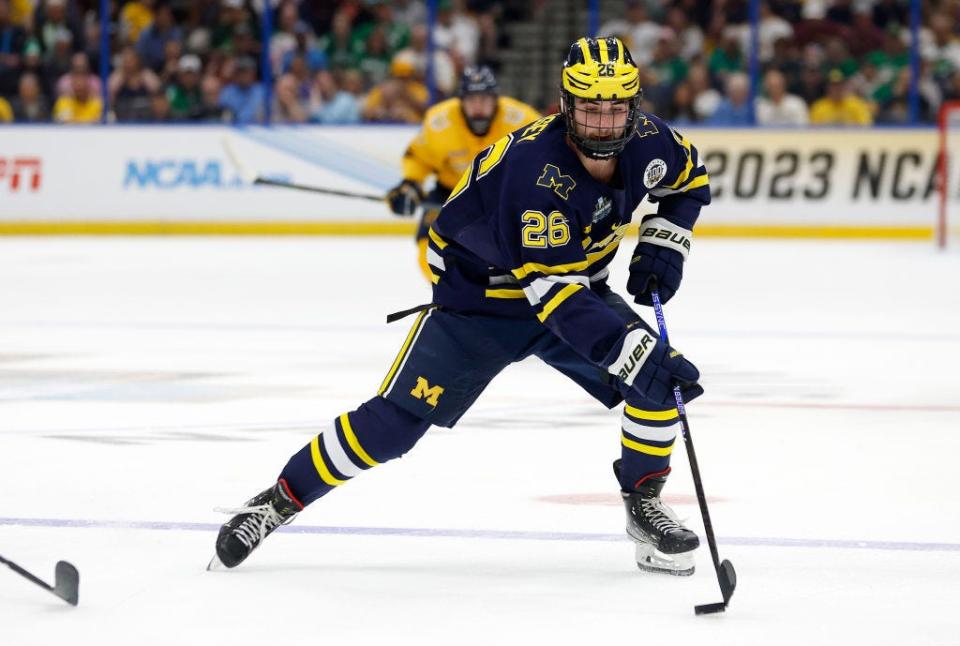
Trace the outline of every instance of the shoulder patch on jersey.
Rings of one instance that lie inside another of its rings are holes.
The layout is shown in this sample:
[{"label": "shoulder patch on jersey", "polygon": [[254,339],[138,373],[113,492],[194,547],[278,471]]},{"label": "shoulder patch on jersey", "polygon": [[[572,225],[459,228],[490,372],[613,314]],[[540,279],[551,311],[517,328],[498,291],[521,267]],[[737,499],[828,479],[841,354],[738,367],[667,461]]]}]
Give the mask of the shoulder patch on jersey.
[{"label": "shoulder patch on jersey", "polygon": [[649,162],[645,170],[643,182],[647,189],[651,189],[657,185],[666,175],[667,167],[666,163],[663,159],[656,158]]}]

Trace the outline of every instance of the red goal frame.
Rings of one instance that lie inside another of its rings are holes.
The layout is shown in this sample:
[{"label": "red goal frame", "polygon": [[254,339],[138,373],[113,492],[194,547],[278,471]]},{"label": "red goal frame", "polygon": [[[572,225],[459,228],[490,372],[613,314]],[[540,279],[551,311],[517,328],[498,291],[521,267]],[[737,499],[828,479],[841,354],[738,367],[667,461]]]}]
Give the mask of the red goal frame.
[{"label": "red goal frame", "polygon": [[[948,154],[947,147],[949,114],[955,111],[960,113],[960,101],[947,101],[942,104],[938,116],[938,129],[939,133],[937,171],[938,207],[938,213],[936,229],[936,238],[937,246],[942,249],[946,248],[948,244],[948,193],[950,189],[948,174]],[[954,152],[953,160],[960,160],[960,152]],[[960,213],[954,214],[954,218],[960,217]],[[954,223],[954,227],[960,226]],[[954,166],[958,162],[954,161]]]}]

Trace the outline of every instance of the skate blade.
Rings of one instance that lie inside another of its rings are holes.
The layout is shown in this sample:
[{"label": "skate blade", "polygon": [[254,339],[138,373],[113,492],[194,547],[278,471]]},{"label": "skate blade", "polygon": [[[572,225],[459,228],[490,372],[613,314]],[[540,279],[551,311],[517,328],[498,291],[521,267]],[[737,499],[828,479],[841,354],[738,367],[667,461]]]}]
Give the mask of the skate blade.
[{"label": "skate blade", "polygon": [[209,571],[224,571],[230,568],[226,567],[216,554],[215,554],[208,564],[206,570]]},{"label": "skate blade", "polygon": [[692,576],[695,572],[695,564],[693,551],[668,555],[661,552],[651,545],[639,542],[636,546],[636,561],[638,568],[644,571],[679,576]]}]

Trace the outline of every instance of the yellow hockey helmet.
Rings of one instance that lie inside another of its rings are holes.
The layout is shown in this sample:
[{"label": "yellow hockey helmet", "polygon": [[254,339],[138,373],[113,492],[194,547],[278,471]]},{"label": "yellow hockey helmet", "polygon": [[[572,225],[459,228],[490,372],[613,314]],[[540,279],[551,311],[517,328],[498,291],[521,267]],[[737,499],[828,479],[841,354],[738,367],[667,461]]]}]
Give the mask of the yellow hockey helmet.
[{"label": "yellow hockey helmet", "polygon": [[[568,133],[571,139],[584,154],[592,158],[603,159],[619,154],[636,131],[642,94],[639,79],[639,71],[625,45],[615,37],[601,38],[581,38],[572,44],[562,69],[561,98],[561,110],[566,120]],[[577,98],[589,101],[605,101],[628,102],[629,110],[625,129],[620,136],[606,139],[591,139],[577,133],[575,104]]]}]

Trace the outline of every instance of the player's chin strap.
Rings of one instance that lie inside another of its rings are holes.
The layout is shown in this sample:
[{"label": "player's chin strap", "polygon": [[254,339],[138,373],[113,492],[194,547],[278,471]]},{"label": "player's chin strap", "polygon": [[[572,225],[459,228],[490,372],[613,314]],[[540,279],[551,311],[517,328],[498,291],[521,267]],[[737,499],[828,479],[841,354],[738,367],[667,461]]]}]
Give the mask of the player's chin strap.
[{"label": "player's chin strap", "polygon": [[404,310],[392,313],[387,315],[386,320],[388,324],[402,319],[410,315],[424,311],[433,308],[438,308],[440,307],[432,303],[427,303]]}]

